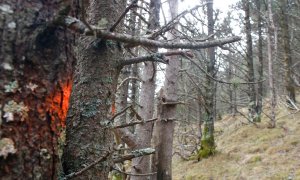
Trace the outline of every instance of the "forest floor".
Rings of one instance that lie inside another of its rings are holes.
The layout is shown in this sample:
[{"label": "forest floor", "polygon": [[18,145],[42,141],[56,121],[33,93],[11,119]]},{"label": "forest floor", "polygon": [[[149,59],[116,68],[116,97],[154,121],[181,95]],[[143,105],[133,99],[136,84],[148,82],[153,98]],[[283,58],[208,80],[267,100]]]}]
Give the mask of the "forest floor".
[{"label": "forest floor", "polygon": [[[264,115],[261,122],[256,126],[248,123],[243,117],[239,116],[234,117],[230,116],[224,116],[222,120],[216,122],[215,127],[215,135],[217,147],[217,153],[212,157],[198,161],[193,160],[187,161],[183,160],[175,155],[173,159],[173,180],[195,180],[199,179],[220,180],[226,179],[231,180],[237,179],[242,180],[300,180],[300,111],[291,110],[283,105],[277,109],[276,116],[276,128],[269,128],[268,121],[270,120]],[[269,114],[269,107],[264,106],[264,113]]]}]

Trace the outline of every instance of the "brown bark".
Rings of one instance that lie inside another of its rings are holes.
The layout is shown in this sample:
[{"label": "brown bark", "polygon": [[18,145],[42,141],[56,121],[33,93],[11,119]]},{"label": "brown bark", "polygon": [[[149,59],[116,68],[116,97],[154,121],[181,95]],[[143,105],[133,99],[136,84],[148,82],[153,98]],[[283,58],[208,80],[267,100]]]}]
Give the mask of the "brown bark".
[{"label": "brown bark", "polygon": [[[252,38],[251,32],[252,32],[251,28],[250,17],[250,1],[248,0],[244,0],[243,3],[243,9],[245,13],[245,24],[246,40],[247,48],[246,52],[247,70],[247,78],[249,82],[253,82],[255,81],[253,57]],[[248,110],[248,116],[251,121],[257,121],[257,114],[256,109],[257,101],[256,97],[255,84],[249,84],[249,91],[247,92],[250,100]]]},{"label": "brown bark", "polygon": [[[273,129],[276,126],[275,115],[276,99],[274,82],[273,67],[273,63],[274,59],[276,60],[277,51],[276,53],[275,51],[275,56],[273,56],[272,41],[271,34],[274,33],[276,37],[275,27],[273,19],[272,6],[271,0],[269,0],[267,1],[268,5],[268,32],[267,36],[268,48],[268,69],[269,81],[271,100],[271,113],[270,118],[271,122],[270,124]],[[274,49],[277,50],[277,48]]]},{"label": "brown bark", "polygon": [[58,151],[58,143],[61,142],[60,136],[63,128],[68,107],[68,100],[72,83],[72,74],[74,59],[73,53],[71,49],[72,43],[72,37],[63,29],[46,24],[53,20],[53,15],[57,13],[59,9],[65,6],[68,1],[63,2],[56,0],[50,2],[40,1],[31,2],[27,1],[3,0],[0,5],[0,33],[1,37],[0,44],[1,49],[0,56],[0,107],[0,123],[1,127],[0,132],[0,152],[0,175],[1,179],[58,179],[58,173],[59,156]]},{"label": "brown bark", "polygon": [[[141,108],[139,109],[139,113],[145,120],[153,118],[154,104],[155,85],[156,71],[156,64],[152,62],[145,62],[142,77],[143,82],[141,87],[140,96],[140,102]],[[141,124],[136,126],[135,135],[136,133],[137,139],[136,137],[137,148],[146,148],[151,146],[151,140],[153,127],[153,123],[147,123],[145,124]],[[151,0],[150,3],[149,25],[148,30],[152,31],[159,27],[159,18],[160,4],[160,0]],[[150,156],[145,156],[147,157],[142,157],[133,159],[132,164],[132,169],[131,174],[144,174],[150,172]],[[141,180],[146,178],[141,176],[132,176],[131,179],[134,180]],[[151,50],[156,53],[157,49],[155,48]]]},{"label": "brown bark", "polygon": [[[154,134],[154,140],[156,152],[155,157],[156,168],[157,174],[156,178],[159,180],[161,179],[168,180],[172,180],[172,161],[173,143],[173,139],[175,123],[174,121],[176,114],[176,104],[162,104],[164,103],[173,102],[177,102],[178,98],[177,91],[177,82],[179,74],[180,62],[177,57],[173,56],[168,65],[166,69],[165,80],[163,90],[160,95],[160,99],[159,106],[157,111],[158,117],[158,121],[156,122]],[[178,13],[178,0],[168,0],[171,17],[172,19],[176,17]],[[175,29],[169,33],[170,40],[171,39],[175,38],[176,33]]]},{"label": "brown bark", "polygon": [[256,108],[257,116],[258,116],[257,120],[260,121],[261,117],[262,110],[263,92],[263,72],[264,68],[263,63],[263,43],[262,30],[262,26],[261,7],[261,2],[258,0],[255,1],[255,3],[257,8],[258,14],[257,12],[258,20],[257,18],[258,38],[258,49],[257,47],[258,53],[258,81],[261,81],[258,83],[257,90],[257,104]]},{"label": "brown bark", "polygon": [[[111,122],[109,120],[113,113],[114,109],[112,107],[117,84],[117,80],[120,69],[116,68],[116,66],[122,57],[122,51],[118,43],[93,37],[79,36],[77,54],[78,61],[75,73],[71,99],[67,122],[66,143],[63,156],[63,166],[65,175],[76,172],[86,165],[91,163],[103,155],[105,151],[112,147],[113,143],[113,137],[111,132],[108,127]],[[108,1],[104,0],[90,0],[86,10],[87,20],[89,24],[94,25],[101,21],[107,21],[106,28],[111,27],[118,19],[122,10],[120,7],[124,7],[125,5],[123,0]],[[94,166],[80,175],[73,179],[107,179],[110,166],[112,162],[109,156],[106,161],[98,164]]]},{"label": "brown bark", "polygon": [[[215,49],[216,48],[212,47],[207,49],[208,59],[206,63],[206,73],[207,71],[205,82],[206,80],[205,87],[205,111],[204,128],[203,135],[201,141],[201,147],[198,153],[198,160],[202,159],[200,158],[205,158],[214,154],[215,152],[214,128],[214,122],[216,119],[215,107],[216,89],[215,87],[216,83],[212,78],[215,78],[216,71],[215,66],[216,61],[215,56]],[[212,36],[212,41],[214,38],[214,25],[213,4],[213,0],[209,0],[211,1],[207,1],[207,8],[208,30],[208,36]]]},{"label": "brown bark", "polygon": [[294,87],[292,75],[293,75],[291,67],[292,67],[292,57],[290,43],[289,21],[287,9],[288,7],[287,0],[281,0],[280,3],[281,8],[280,19],[280,24],[282,32],[282,36],[283,40],[282,39],[282,44],[284,51],[284,55],[283,60],[285,75],[285,86],[288,97],[287,102],[292,101],[293,103],[296,102],[295,87]]}]

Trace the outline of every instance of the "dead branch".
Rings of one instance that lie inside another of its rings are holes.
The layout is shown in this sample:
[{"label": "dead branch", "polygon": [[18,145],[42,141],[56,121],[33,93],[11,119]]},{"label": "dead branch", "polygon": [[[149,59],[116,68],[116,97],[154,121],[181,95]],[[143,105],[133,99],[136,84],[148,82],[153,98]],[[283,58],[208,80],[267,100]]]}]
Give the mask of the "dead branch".
[{"label": "dead branch", "polygon": [[131,4],[127,7],[118,19],[112,26],[109,30],[111,32],[113,32],[118,25],[125,16],[129,11],[131,9],[138,6],[137,5],[138,0],[133,0]]},{"label": "dead branch", "polygon": [[182,55],[187,55],[187,56],[192,58],[193,56],[193,54],[189,51],[168,51],[170,52],[158,53],[154,53],[146,56],[136,57],[128,59],[121,61],[120,66],[130,65],[132,64],[149,61],[156,62],[161,62],[165,64],[168,64],[168,59],[165,59],[164,55],[165,56]]},{"label": "dead branch", "polygon": [[120,88],[126,81],[131,80],[135,80],[142,81],[140,78],[136,77],[129,77],[125,79],[118,85],[117,90],[121,89]]},{"label": "dead branch", "polygon": [[138,124],[142,124],[155,121],[159,118],[152,118],[154,119],[150,119],[145,121],[135,121],[124,124],[113,126],[112,129],[125,128],[126,127],[133,126]]},{"label": "dead branch", "polygon": [[110,40],[113,40],[125,43],[128,43],[136,45],[142,45],[148,47],[157,47],[171,49],[200,49],[213,47],[217,46],[221,46],[225,44],[236,42],[242,39],[238,36],[233,36],[231,37],[202,42],[173,42],[154,40],[149,39],[141,37],[134,36],[126,34],[123,34],[112,32],[107,31],[102,29],[95,26],[90,26],[94,29],[91,32],[86,26],[86,25],[79,20],[73,17],[68,16],[56,21],[57,24],[62,25],[78,33],[83,34],[88,36],[92,36],[96,35],[99,38]]},{"label": "dead branch", "polygon": [[216,81],[216,82],[230,85],[233,84],[239,84],[243,85],[248,84],[256,84],[261,83],[265,81],[265,79],[261,80],[262,81],[250,82],[240,82],[236,83],[223,81],[215,78],[211,76],[211,75],[207,73],[207,71],[203,68],[191,58],[186,56],[186,58],[196,66],[207,76],[214,81]]},{"label": "dead branch", "polygon": [[146,56],[138,57],[131,58],[123,61],[121,61],[120,66],[122,67],[126,65],[128,65],[144,62],[148,61],[153,62],[158,62],[166,64],[168,64],[168,59],[164,58],[166,57],[162,55],[159,55],[158,53],[156,54]]},{"label": "dead branch", "polygon": [[64,177],[66,179],[70,179],[72,178],[80,175],[84,172],[88,170],[97,164],[106,160],[108,156],[113,152],[109,151],[106,151],[106,153],[102,156],[97,159],[97,160],[92,163],[88,165],[82,169],[76,172],[69,174]]},{"label": "dead branch", "polygon": [[129,106],[128,106],[123,109],[119,112],[114,115],[110,120],[111,121],[112,121],[118,116],[124,113],[127,109],[132,108],[132,105],[131,105]]},{"label": "dead branch", "polygon": [[154,172],[142,174],[136,174],[125,172],[119,169],[115,168],[112,168],[115,170],[123,174],[130,176],[151,176],[157,174],[157,172]]},{"label": "dead branch", "polygon": [[120,157],[113,158],[113,162],[116,163],[120,163],[127,160],[131,160],[131,159],[139,157],[148,155],[153,154],[155,153],[155,149],[151,148],[144,148],[146,149],[141,149],[135,150],[130,153],[126,155],[124,155]]}]

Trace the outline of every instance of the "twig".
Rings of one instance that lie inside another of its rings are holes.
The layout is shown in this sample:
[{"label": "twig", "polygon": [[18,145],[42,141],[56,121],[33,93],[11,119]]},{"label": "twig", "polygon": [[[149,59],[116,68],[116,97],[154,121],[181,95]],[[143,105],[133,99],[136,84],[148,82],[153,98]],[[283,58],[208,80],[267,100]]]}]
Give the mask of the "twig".
[{"label": "twig", "polygon": [[80,175],[84,172],[88,170],[100,162],[105,161],[108,156],[113,152],[109,151],[106,151],[106,153],[102,156],[100,157],[95,161],[84,168],[76,172],[69,174],[65,176],[65,179],[70,179],[72,178]]},{"label": "twig", "polygon": [[110,120],[112,121],[118,116],[124,113],[127,109],[132,108],[132,105],[128,106],[123,109],[119,112],[114,115]]},{"label": "twig", "polygon": [[117,90],[121,89],[120,88],[126,81],[131,80],[135,80],[142,81],[140,78],[136,77],[129,77],[125,79],[118,85]]},{"label": "twig", "polygon": [[235,84],[257,84],[265,81],[265,79],[260,81],[252,82],[240,82],[236,83],[228,82],[217,79],[213,77],[209,74],[208,74],[206,70],[205,70],[191,58],[187,56],[186,57],[187,59],[195,65],[207,76],[211,79],[217,82],[225,84],[230,84],[228,85]]},{"label": "twig", "polygon": [[155,149],[149,148],[143,148],[145,149],[141,149],[135,150],[126,155],[122,155],[124,156],[114,158],[113,161],[115,163],[120,163],[127,160],[131,160],[131,159],[147,155],[153,154],[155,153]]},{"label": "twig", "polygon": [[133,0],[131,4],[127,7],[118,19],[112,26],[109,30],[111,32],[113,32],[121,21],[129,11],[131,8],[137,7],[137,4],[138,0]]},{"label": "twig", "polygon": [[142,174],[136,174],[128,173],[116,168],[112,168],[115,170],[123,174],[130,176],[151,176],[157,174],[157,172],[148,173]]},{"label": "twig", "polygon": [[139,124],[142,124],[155,121],[159,118],[152,118],[154,119],[150,119],[145,121],[138,121],[130,122],[128,123],[115,126],[112,127],[112,129],[124,128],[127,127]]},{"label": "twig", "polygon": [[293,101],[294,100],[291,100],[289,96],[286,96],[287,99],[290,105],[292,105],[298,112],[299,110],[299,109]]}]

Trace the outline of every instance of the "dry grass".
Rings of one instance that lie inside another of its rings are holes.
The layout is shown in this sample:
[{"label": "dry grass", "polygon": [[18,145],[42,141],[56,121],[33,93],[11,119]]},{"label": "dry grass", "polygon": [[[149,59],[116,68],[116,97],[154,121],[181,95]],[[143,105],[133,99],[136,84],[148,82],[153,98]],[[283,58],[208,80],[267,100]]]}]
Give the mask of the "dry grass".
[{"label": "dry grass", "polygon": [[[276,128],[272,129],[268,128],[268,124],[269,118],[263,117],[262,122],[256,127],[247,123],[243,118],[238,116],[234,118],[229,116],[224,118],[216,123],[216,130],[218,134],[216,138],[218,153],[213,157],[198,162],[194,161],[184,161],[174,156],[173,165],[173,180],[185,180],[212,179],[217,180],[222,179],[237,180],[263,180],[300,179],[300,112],[295,113],[281,106],[276,113],[278,118]],[[264,110],[268,114],[268,107]]]}]

